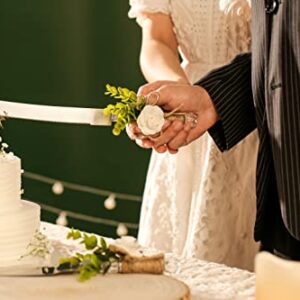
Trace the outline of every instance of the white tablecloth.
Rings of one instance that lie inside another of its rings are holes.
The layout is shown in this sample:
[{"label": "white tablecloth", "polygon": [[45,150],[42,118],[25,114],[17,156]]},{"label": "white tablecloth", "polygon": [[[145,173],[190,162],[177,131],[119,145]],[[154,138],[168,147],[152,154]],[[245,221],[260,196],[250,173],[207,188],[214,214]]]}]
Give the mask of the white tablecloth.
[{"label": "white tablecloth", "polygon": [[[192,300],[233,300],[238,299],[251,300],[255,299],[255,275],[250,272],[214,263],[210,263],[192,258],[187,259],[178,257],[168,253],[166,256],[167,266],[166,264],[167,274],[172,276],[186,283],[190,288],[192,296]],[[66,239],[66,234],[69,229],[64,227],[43,222],[41,226],[41,231],[57,246],[65,247],[75,251],[78,246],[74,242]],[[37,285],[41,284],[40,278],[9,278],[2,277],[0,280],[0,300],[9,299],[11,298],[4,298],[9,289],[8,285],[19,287],[31,285],[35,286],[42,294],[42,287]],[[55,284],[55,280],[59,280],[60,284],[64,283],[64,289],[68,284],[72,284],[72,288],[77,285],[81,285],[79,289],[89,289],[90,285],[96,282],[93,278],[90,283],[86,284],[78,283],[75,278],[68,276],[59,276],[54,279],[49,277],[43,278],[43,284]],[[20,290],[20,299],[31,299],[25,296],[25,291]],[[94,299],[89,297],[89,293],[85,293],[85,300]],[[57,295],[61,300],[63,295]],[[82,249],[80,245],[78,250]],[[44,299],[42,295],[40,299]]]}]

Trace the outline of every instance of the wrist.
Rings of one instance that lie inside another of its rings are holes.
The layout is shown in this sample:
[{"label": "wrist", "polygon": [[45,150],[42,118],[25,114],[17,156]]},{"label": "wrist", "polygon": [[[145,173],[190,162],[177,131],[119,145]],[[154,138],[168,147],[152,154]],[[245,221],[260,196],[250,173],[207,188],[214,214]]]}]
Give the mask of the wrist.
[{"label": "wrist", "polygon": [[200,86],[194,86],[196,87],[198,91],[199,107],[198,111],[199,116],[203,116],[201,117],[205,119],[206,126],[207,128],[208,129],[217,123],[220,119],[218,113],[212,100],[207,90],[206,90]]}]

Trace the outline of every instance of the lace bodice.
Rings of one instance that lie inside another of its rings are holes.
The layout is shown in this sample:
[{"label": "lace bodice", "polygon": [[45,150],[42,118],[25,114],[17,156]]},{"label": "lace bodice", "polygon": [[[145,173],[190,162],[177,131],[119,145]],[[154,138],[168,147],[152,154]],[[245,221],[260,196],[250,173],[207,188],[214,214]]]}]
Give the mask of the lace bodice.
[{"label": "lace bodice", "polygon": [[[174,29],[185,65],[190,64],[198,64],[202,66],[207,65],[207,70],[219,65],[223,65],[239,53],[248,51],[250,46],[250,31],[249,27],[250,11],[248,0],[151,0],[130,0],[131,8],[129,12],[129,18],[139,17],[144,12],[160,12],[170,15],[174,24]],[[198,69],[200,73],[203,73]]]}]

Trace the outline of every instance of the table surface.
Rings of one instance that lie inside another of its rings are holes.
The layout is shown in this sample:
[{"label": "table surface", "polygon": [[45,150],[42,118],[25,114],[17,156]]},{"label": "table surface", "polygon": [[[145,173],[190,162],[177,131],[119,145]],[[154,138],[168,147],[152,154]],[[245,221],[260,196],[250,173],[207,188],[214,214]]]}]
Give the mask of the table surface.
[{"label": "table surface", "polygon": [[[247,271],[229,267],[219,264],[207,262],[194,258],[184,258],[176,256],[172,254],[166,254],[166,274],[174,277],[186,283],[191,290],[192,300],[236,300],[255,300],[255,274]],[[43,291],[43,285],[47,286],[52,285],[52,287],[63,285],[64,289],[68,288],[68,285],[76,291],[76,295],[69,298],[65,297],[63,299],[79,299],[84,295],[85,300],[96,299],[94,294],[86,291],[92,290],[99,279],[93,279],[89,282],[84,284],[77,282],[74,276],[58,276],[56,277],[34,277],[14,278],[0,277],[0,298],[9,295],[11,299],[17,299],[17,293],[15,287],[19,286],[20,299],[36,299],[33,297],[24,297],[24,287],[33,286],[42,293]],[[66,235],[69,229],[58,225],[42,222],[41,227],[41,232],[47,236],[56,246],[68,249],[71,251],[79,251],[83,248],[73,241],[67,240]],[[14,293],[11,293],[11,289],[14,289]],[[47,299],[43,297],[40,299]]]}]

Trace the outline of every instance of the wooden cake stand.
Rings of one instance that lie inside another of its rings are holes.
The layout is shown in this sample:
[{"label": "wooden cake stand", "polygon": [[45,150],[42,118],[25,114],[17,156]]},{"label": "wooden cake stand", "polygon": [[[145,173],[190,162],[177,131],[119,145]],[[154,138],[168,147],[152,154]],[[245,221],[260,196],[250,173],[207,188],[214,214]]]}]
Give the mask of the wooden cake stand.
[{"label": "wooden cake stand", "polygon": [[31,300],[35,300],[39,299],[48,300],[60,299],[69,300],[97,300],[101,299],[106,300],[190,300],[190,290],[186,284],[171,277],[163,275],[135,274],[110,274],[103,276],[99,275],[83,283],[78,282],[76,275],[53,276],[37,277],[0,277],[0,294],[5,299],[16,300],[14,299]]}]

